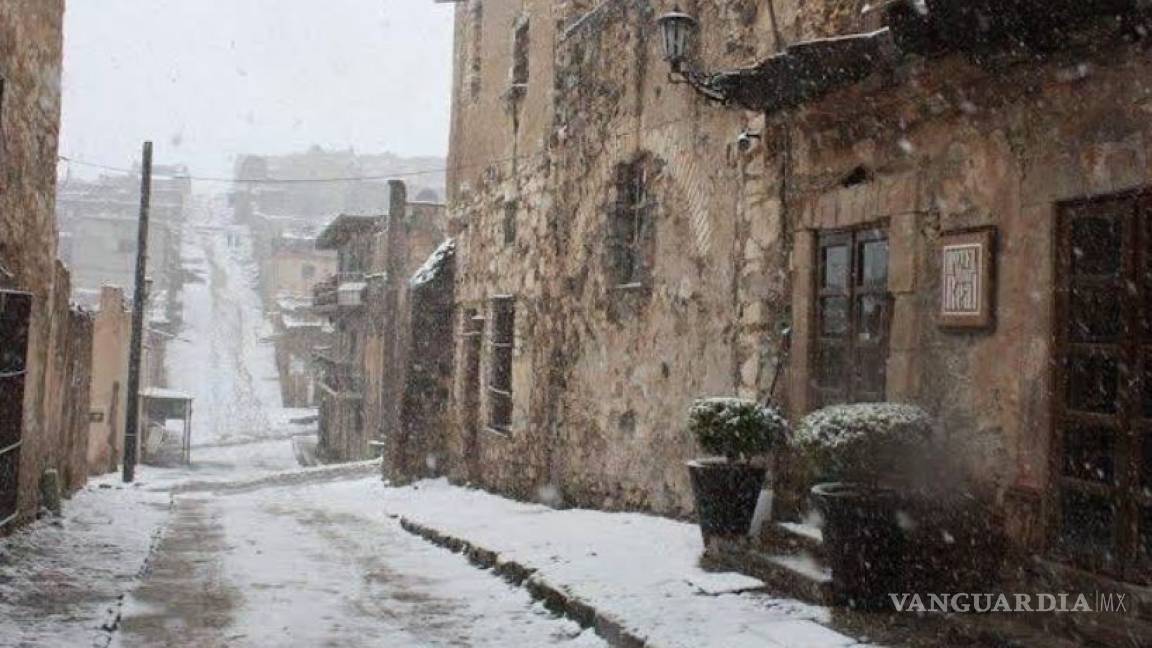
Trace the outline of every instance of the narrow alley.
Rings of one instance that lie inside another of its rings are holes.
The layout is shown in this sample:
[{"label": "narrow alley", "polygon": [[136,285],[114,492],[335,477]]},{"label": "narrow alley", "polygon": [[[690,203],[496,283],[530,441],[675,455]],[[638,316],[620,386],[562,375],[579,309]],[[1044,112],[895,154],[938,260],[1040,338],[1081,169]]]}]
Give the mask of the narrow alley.
[{"label": "narrow alley", "polygon": [[172,511],[138,586],[127,596],[114,646],[196,645],[201,646],[353,646],[602,645],[595,636],[543,609],[521,590],[404,531],[378,505],[362,496],[367,485],[380,480],[378,464],[370,462],[305,473],[297,472],[292,436],[306,434],[306,427],[290,421],[303,413],[281,407],[271,345],[254,284],[256,278],[247,229],[234,225],[227,209],[208,205],[191,221],[182,254],[185,268],[204,282],[185,285],[184,329],[170,356],[172,383],[193,395],[204,417],[192,450],[196,459],[191,469],[171,472],[152,469],[141,477],[145,488],[173,488]]},{"label": "narrow alley", "polygon": [[1152,638],[1152,0],[228,0],[0,0],[0,648],[594,648],[1149,648]]}]

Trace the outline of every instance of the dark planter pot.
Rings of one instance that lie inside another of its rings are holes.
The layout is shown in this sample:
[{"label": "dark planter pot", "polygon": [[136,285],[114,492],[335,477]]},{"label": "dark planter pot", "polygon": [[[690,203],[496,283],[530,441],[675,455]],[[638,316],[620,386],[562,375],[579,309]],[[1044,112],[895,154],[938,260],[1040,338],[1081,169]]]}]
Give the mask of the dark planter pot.
[{"label": "dark planter pot", "polygon": [[812,498],[824,517],[823,533],[825,554],[833,574],[833,589],[839,603],[861,610],[889,610],[892,604],[889,594],[904,592],[901,575],[904,544],[904,534],[897,522],[896,515],[901,500],[893,490],[850,483],[824,483],[812,487]]},{"label": "dark planter pot", "polygon": [[698,460],[687,463],[690,474],[695,500],[696,509],[702,533],[706,539],[711,536],[731,536],[748,534],[759,496],[768,471],[764,468],[718,460]]}]

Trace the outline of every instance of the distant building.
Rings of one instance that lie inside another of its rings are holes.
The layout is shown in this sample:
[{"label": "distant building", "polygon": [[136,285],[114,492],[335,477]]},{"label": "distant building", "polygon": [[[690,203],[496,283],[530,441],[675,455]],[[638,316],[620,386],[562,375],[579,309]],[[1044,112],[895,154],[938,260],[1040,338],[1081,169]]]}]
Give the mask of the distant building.
[{"label": "distant building", "polygon": [[317,248],[338,251],[337,274],[314,288],[314,309],[328,318],[334,330],[330,347],[316,354],[321,368],[320,451],[328,460],[350,460],[372,457],[371,441],[392,444],[401,435],[401,407],[409,349],[410,314],[408,278],[443,241],[446,235],[445,210],[441,204],[407,203],[404,183],[391,182],[389,214],[381,216],[341,215],[331,222],[317,240]]},{"label": "distant building", "polygon": [[[359,154],[351,150],[330,150],[315,147],[300,153],[264,156],[256,155],[242,156],[237,163],[235,173],[237,188],[231,195],[235,218],[242,223],[261,215],[280,217],[299,217],[321,226],[333,213],[370,214],[382,212],[389,201],[387,177],[404,174],[420,173],[413,179],[413,189],[435,203],[444,193],[445,178],[443,157],[402,157],[391,154]],[[313,180],[334,180],[321,182]]]},{"label": "distant building", "polygon": [[338,256],[338,273],[314,286],[314,310],[328,318],[334,329],[330,347],[317,350],[316,358],[320,372],[319,452],[328,460],[343,461],[365,458],[370,454],[362,418],[364,387],[363,362],[363,347],[369,329],[365,305],[366,274],[371,266],[374,238],[378,217],[340,215],[321,234],[316,243],[318,249],[335,251]]},{"label": "distant building", "polygon": [[[140,179],[138,173],[122,176],[102,176],[95,180],[64,179],[57,190],[57,217],[60,230],[61,257],[74,273],[74,299],[91,307],[99,303],[102,288],[107,285],[121,287],[130,298],[134,290],[135,267],[140,205]],[[180,232],[191,198],[191,183],[184,166],[156,166],[154,172],[150,213],[148,251],[148,274],[153,282],[153,296],[172,294],[179,279],[178,265]]]},{"label": "distant building", "polygon": [[334,253],[316,249],[316,235],[294,231],[283,231],[269,242],[269,250],[263,257],[261,268],[261,289],[269,315],[276,330],[275,341],[276,357],[284,404],[291,407],[305,407],[317,404],[316,371],[314,365],[316,348],[330,344],[332,327],[313,310],[311,296],[314,283],[329,280],[336,273],[337,259]]}]

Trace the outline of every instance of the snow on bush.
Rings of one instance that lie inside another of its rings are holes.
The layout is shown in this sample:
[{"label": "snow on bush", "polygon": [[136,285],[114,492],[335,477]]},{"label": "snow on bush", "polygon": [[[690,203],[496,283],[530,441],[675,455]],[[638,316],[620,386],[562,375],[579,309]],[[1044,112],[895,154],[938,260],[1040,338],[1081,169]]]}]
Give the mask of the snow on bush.
[{"label": "snow on bush", "polygon": [[734,398],[707,398],[695,400],[689,411],[689,428],[696,437],[700,445],[706,452],[727,457],[732,462],[770,451],[788,435],[789,429],[788,422],[776,408],[762,405],[750,400]]},{"label": "snow on bush", "polygon": [[815,460],[821,470],[838,477],[874,481],[880,473],[897,464],[896,458],[922,451],[932,435],[932,418],[922,409],[915,405],[881,402],[829,406],[811,413],[803,419],[792,441],[793,445],[805,451]]}]

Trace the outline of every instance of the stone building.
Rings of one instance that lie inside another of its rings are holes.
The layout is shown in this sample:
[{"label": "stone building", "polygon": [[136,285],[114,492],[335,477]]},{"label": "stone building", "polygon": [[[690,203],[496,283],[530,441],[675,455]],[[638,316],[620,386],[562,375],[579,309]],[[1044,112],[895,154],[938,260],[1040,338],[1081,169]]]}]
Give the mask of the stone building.
[{"label": "stone building", "polygon": [[327,460],[352,460],[376,455],[369,442],[398,438],[409,349],[411,310],[408,277],[445,238],[444,205],[408,201],[405,183],[394,181],[390,183],[389,213],[376,217],[342,215],[332,221],[316,241],[319,248],[338,250],[338,272],[333,278],[315,287],[314,310],[327,316],[335,329],[330,347],[316,354],[321,367],[320,450]]},{"label": "stone building", "polygon": [[[673,2],[473,0],[457,4],[453,127],[449,166],[449,214],[463,224],[456,251],[457,344],[447,471],[525,499],[555,493],[563,503],[689,515],[693,509],[683,462],[699,452],[684,427],[685,409],[695,397],[721,395],[773,398],[795,418],[827,403],[871,400],[914,401],[932,412],[954,446],[950,485],[991,502],[999,529],[1023,552],[1044,556],[1051,575],[1076,565],[1110,584],[1147,582],[1152,551],[1152,441],[1143,424],[1142,309],[1143,279],[1149,187],[1147,17],[1142,1],[994,5],[956,1],[860,3],[851,1],[685,2],[697,21],[689,84],[671,84],[656,20]],[[803,479],[782,468],[776,515],[795,516],[803,505]]]},{"label": "stone building", "polygon": [[[683,425],[686,408],[694,397],[740,393],[755,396],[772,373],[779,303],[786,289],[780,256],[771,171],[760,148],[745,153],[735,145],[739,132],[760,129],[763,115],[714,108],[683,88],[668,85],[655,24],[660,3],[478,0],[457,5],[453,118],[449,165],[449,215],[463,226],[456,248],[457,343],[453,400],[456,424],[449,440],[451,473],[506,493],[533,499],[538,492],[558,492],[568,504],[689,515],[693,507],[684,462],[698,451]],[[701,3],[709,9],[704,50],[731,63],[771,51],[767,16],[757,10],[736,11],[733,3]]]},{"label": "stone building", "polygon": [[[421,380],[425,368],[433,368],[429,351],[441,352],[451,347],[450,339],[436,332],[449,325],[453,314],[424,297],[430,290],[416,291],[409,280],[441,244],[449,233],[444,205],[433,203],[408,201],[406,183],[394,180],[390,184],[391,199],[388,217],[381,221],[376,237],[372,270],[366,295],[369,318],[369,332],[364,349],[365,401],[365,433],[382,444],[390,477],[399,480],[424,472],[426,464],[438,462],[439,445],[408,441],[413,438],[423,439],[425,435],[412,433],[412,398],[407,398],[411,380]],[[446,396],[431,392],[427,404],[433,408],[446,402]],[[431,349],[413,343],[426,336],[435,341]],[[444,287],[443,280],[421,287],[431,289]]]},{"label": "stone building", "polygon": [[315,405],[318,389],[315,380],[317,369],[314,364],[315,350],[330,343],[330,326],[312,309],[312,289],[315,284],[327,281],[335,275],[337,264],[336,254],[316,249],[316,234],[309,229],[290,226],[276,218],[257,217],[267,227],[276,228],[276,232],[268,235],[254,235],[254,243],[267,240],[267,249],[255,255],[261,259],[260,268],[261,291],[266,310],[275,328],[275,352],[283,400],[287,407],[305,407]]},{"label": "stone building", "polygon": [[88,363],[91,341],[91,320],[69,305],[70,281],[69,271],[58,262],[54,212],[57,142],[59,131],[63,1],[16,0],[0,4],[0,323],[0,456],[0,533],[33,518],[39,508],[41,480],[48,470],[55,470],[67,490],[79,487],[86,477]]},{"label": "stone building", "polygon": [[[100,301],[102,288],[107,285],[121,287],[131,297],[134,287],[135,259],[140,201],[140,178],[138,173],[100,177],[92,181],[65,177],[57,190],[56,212],[60,236],[60,256],[69,266],[74,276],[74,299],[94,308]],[[152,282],[151,294],[154,300],[161,300],[165,317],[169,316],[166,296],[179,291],[180,269],[178,264],[181,227],[191,199],[191,183],[184,166],[158,166],[154,170],[150,217],[147,273]]]},{"label": "stone building", "polygon": [[337,252],[337,273],[314,287],[313,310],[330,321],[333,329],[330,343],[316,352],[321,394],[319,408],[319,452],[324,459],[332,461],[347,461],[369,457],[368,438],[364,431],[363,416],[364,384],[363,351],[368,332],[368,321],[365,305],[366,276],[371,265],[377,217],[340,215],[327,226],[316,240],[317,249]]}]

